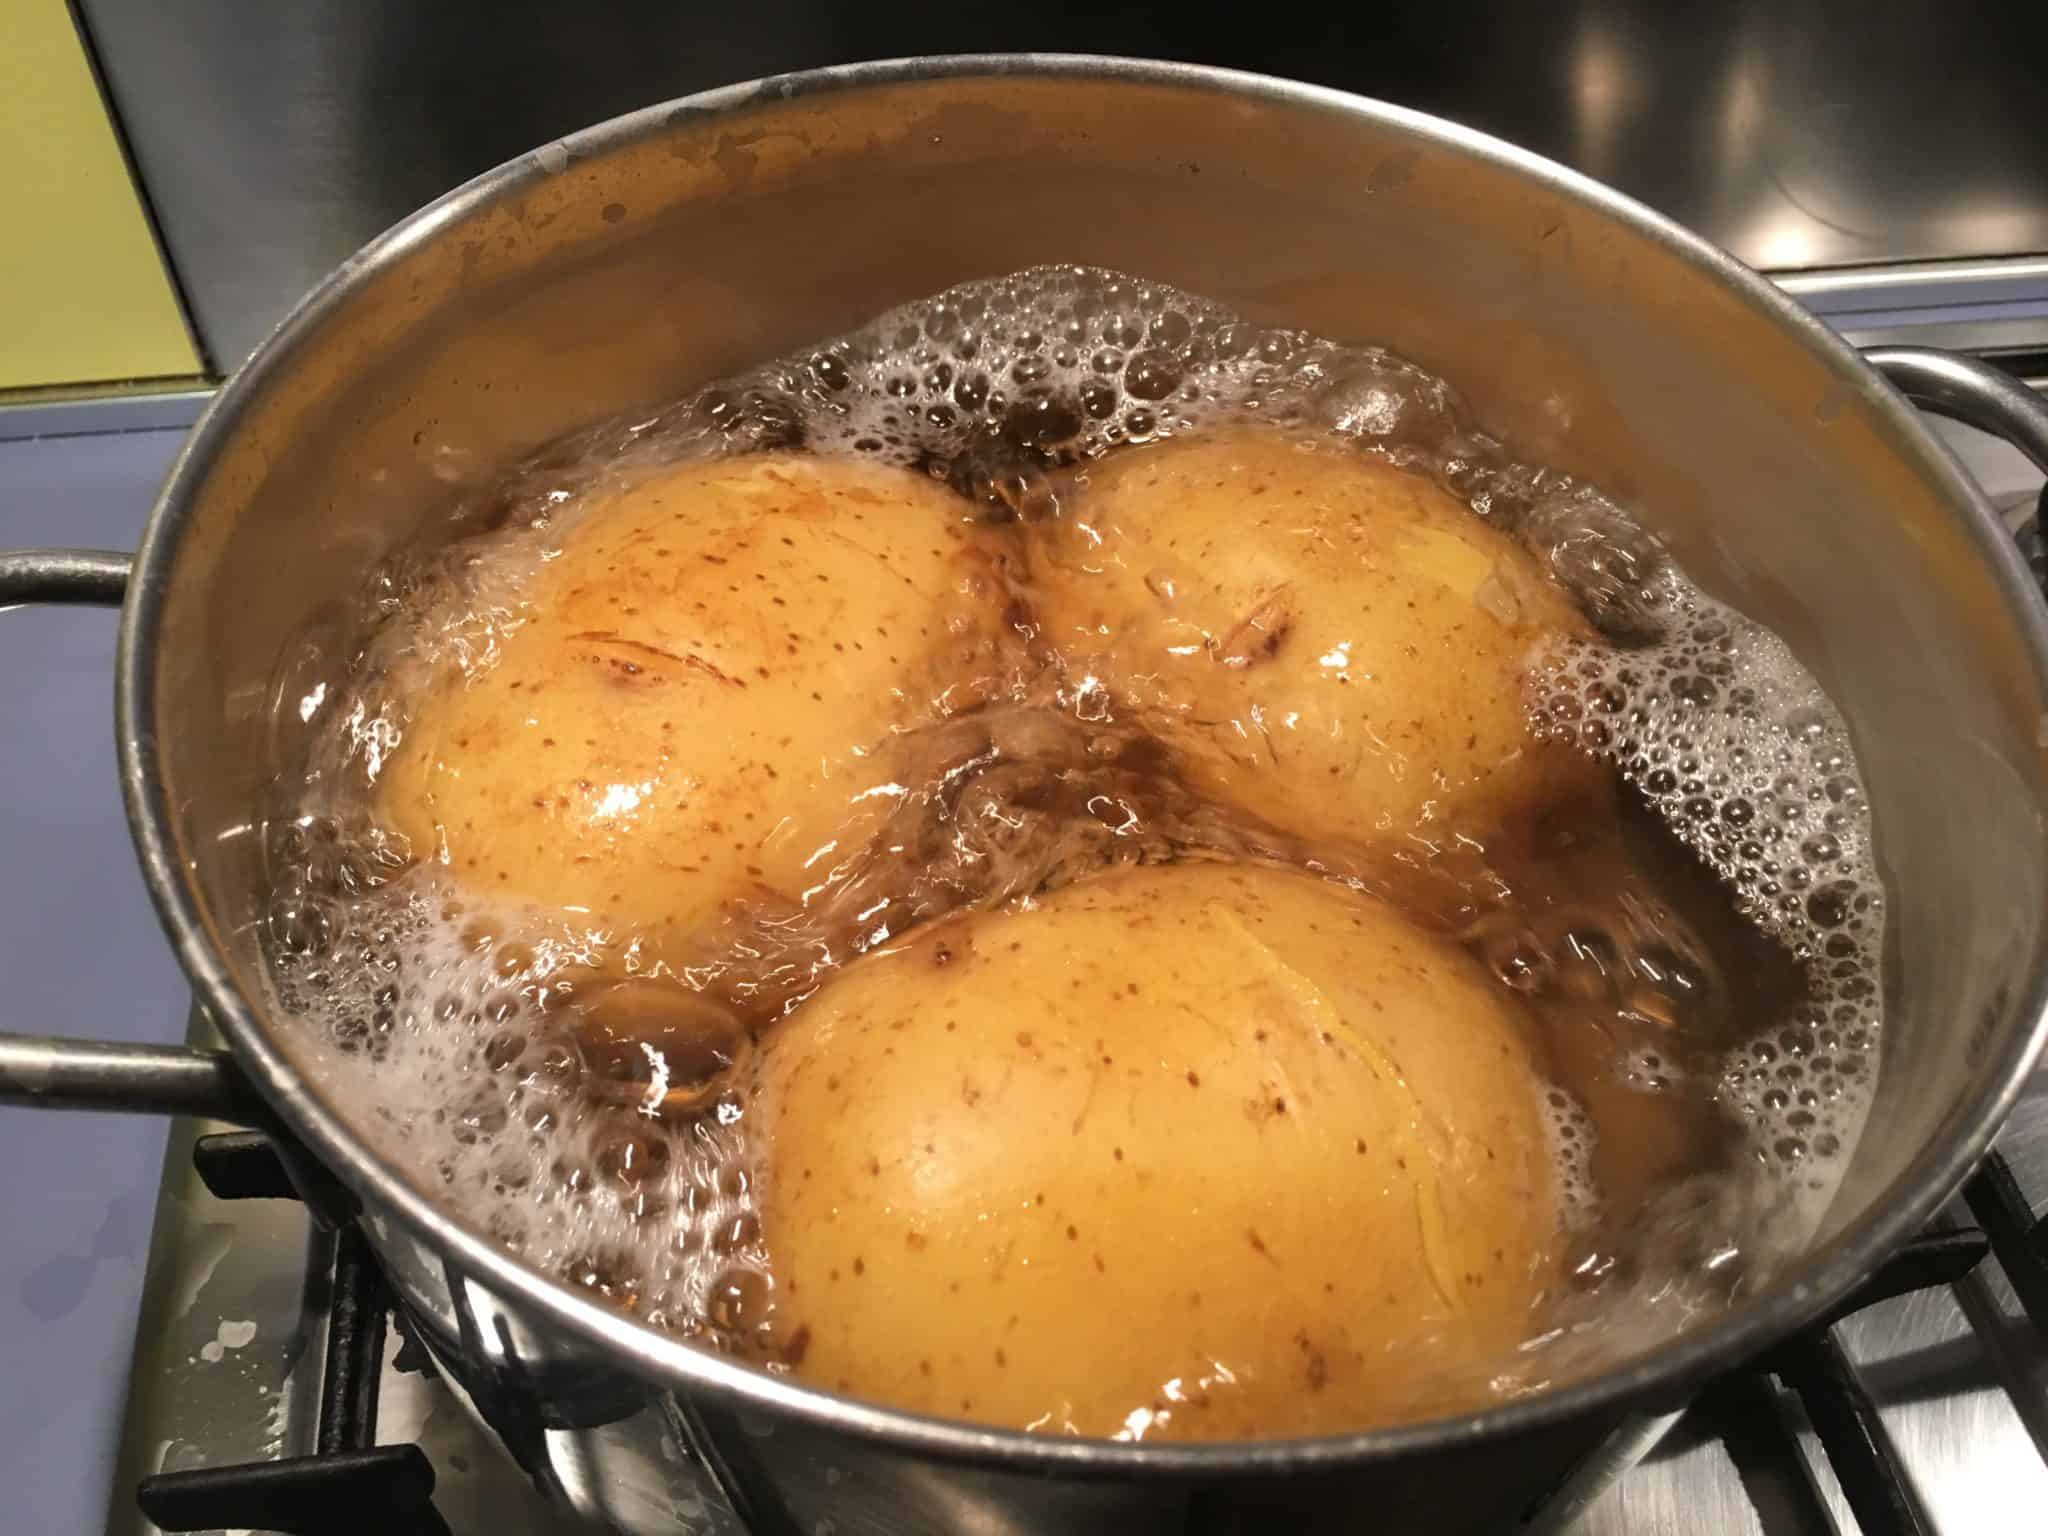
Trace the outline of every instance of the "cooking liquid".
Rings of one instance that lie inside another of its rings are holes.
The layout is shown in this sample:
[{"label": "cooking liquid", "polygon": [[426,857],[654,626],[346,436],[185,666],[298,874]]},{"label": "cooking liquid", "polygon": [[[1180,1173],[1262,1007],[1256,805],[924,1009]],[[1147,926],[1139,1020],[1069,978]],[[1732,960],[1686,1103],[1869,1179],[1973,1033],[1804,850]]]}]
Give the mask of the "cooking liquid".
[{"label": "cooking liquid", "polygon": [[[379,573],[364,601],[364,642],[344,671],[279,704],[304,732],[305,773],[284,786],[272,830],[268,957],[305,1065],[381,1155],[524,1259],[660,1326],[787,1370],[766,1344],[775,1288],[755,1191],[773,1151],[750,1142],[748,1069],[781,1018],[849,958],[951,912],[994,908],[1120,862],[1268,860],[1355,884],[1466,944],[1532,1017],[1554,1080],[1544,1090],[1568,1229],[1567,1278],[1529,1319],[1530,1346],[1501,1366],[1494,1391],[1525,1392],[1638,1350],[1751,1288],[1808,1238],[1855,1147],[1877,1068],[1882,911],[1861,788],[1840,717],[1777,639],[1695,589],[1632,518],[1590,486],[1520,462],[1471,423],[1446,383],[1387,353],[1249,325],[1210,302],[1110,272],[1055,267],[960,287],[644,417],[601,423],[547,448]],[[970,709],[944,710],[891,743],[904,793],[881,836],[795,908],[741,903],[681,947],[586,916],[491,902],[376,822],[372,792],[425,678],[484,674],[591,493],[682,461],[768,449],[900,462],[944,478],[1021,553],[1005,570],[1014,641],[993,652]],[[1552,816],[1531,851],[1510,859],[1457,830],[1395,856],[1286,835],[1197,798],[1177,779],[1172,753],[1032,642],[1025,543],[1092,459],[1228,424],[1310,436],[1430,476],[1527,549],[1593,620],[1598,639],[1556,643],[1530,659],[1529,727],[1612,761],[1625,785],[1620,831]]]}]

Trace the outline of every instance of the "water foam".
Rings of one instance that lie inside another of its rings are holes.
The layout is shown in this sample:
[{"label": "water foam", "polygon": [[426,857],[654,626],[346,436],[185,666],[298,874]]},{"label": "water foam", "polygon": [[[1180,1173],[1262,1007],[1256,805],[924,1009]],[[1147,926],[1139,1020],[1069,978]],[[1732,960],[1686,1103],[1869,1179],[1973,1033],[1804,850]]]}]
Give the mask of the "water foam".
[{"label": "water foam", "polygon": [[1592,1156],[1599,1137],[1590,1113],[1562,1088],[1551,1087],[1544,1094],[1540,1105],[1546,1145],[1552,1164],[1557,1196],[1567,1231],[1577,1232],[1591,1229],[1602,1215],[1603,1203],[1592,1170]]},{"label": "water foam", "polygon": [[1805,1194],[1806,1226],[1812,1226],[1852,1152],[1874,1089],[1880,1010],[1883,894],[1872,851],[1867,806],[1843,719],[1779,638],[1753,621],[1707,597],[1668,566],[1640,590],[1632,621],[1657,637],[1632,646],[1582,640],[1549,647],[1538,660],[1533,714],[1541,729],[1572,738],[1610,761],[1732,890],[1737,907],[1802,961],[1809,993],[1805,1009],[1728,1054],[1721,1073],[1721,1097],[1743,1121],[1756,1158]]},{"label": "water foam", "polygon": [[[679,1124],[592,1097],[589,1080],[601,1069],[573,1033],[573,976],[603,944],[603,934],[570,932],[529,913],[484,908],[425,865],[384,886],[352,889],[339,861],[300,851],[291,858],[297,877],[273,905],[273,955],[281,1002],[317,1028],[326,1048],[309,1059],[313,1077],[358,1112],[360,1127],[380,1153],[516,1253],[662,1325],[731,1342],[757,1319],[767,1271],[736,1094]],[[308,820],[284,829],[289,842],[334,844],[332,825]]]}]

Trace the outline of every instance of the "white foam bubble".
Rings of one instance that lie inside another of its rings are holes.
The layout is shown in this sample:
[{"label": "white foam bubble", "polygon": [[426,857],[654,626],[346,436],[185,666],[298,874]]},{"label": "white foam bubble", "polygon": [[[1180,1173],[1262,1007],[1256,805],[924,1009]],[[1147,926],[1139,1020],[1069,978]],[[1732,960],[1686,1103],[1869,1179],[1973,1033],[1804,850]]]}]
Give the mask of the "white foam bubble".
[{"label": "white foam bubble", "polygon": [[1474,436],[1446,383],[1382,348],[1339,345],[1302,331],[1254,325],[1213,301],[1117,272],[1078,266],[1051,266],[965,284],[889,312],[861,329],[708,386],[673,406],[597,424],[549,446],[496,498],[522,514],[568,501],[594,480],[677,458],[790,446],[924,468],[993,503],[1028,494],[1032,468],[1246,418],[1345,438],[1419,463],[1445,448],[1492,453],[1492,440]]},{"label": "white foam bubble", "polygon": [[1597,1142],[1597,1131],[1591,1116],[1571,1094],[1553,1085],[1546,1090],[1540,1102],[1546,1145],[1552,1165],[1556,1191],[1567,1231],[1591,1230],[1602,1214],[1602,1200],[1592,1170],[1592,1155]]},{"label": "white foam bubble", "polygon": [[1668,565],[1636,593],[1631,623],[1654,637],[1625,646],[1603,638],[1550,645],[1537,660],[1535,717],[1541,730],[1573,738],[1613,762],[1685,842],[1723,878],[1740,909],[1802,961],[1810,992],[1806,1007],[1728,1054],[1719,1093],[1748,1135],[1758,1162],[1798,1195],[1810,1228],[1837,1186],[1869,1108],[1881,1021],[1882,887],[1872,849],[1867,804],[1843,719],[1780,638],[1700,592]]},{"label": "white foam bubble", "polygon": [[599,1068],[578,1045],[563,973],[593,958],[591,937],[553,929],[532,913],[484,908],[430,865],[417,865],[385,885],[341,899],[303,890],[274,909],[291,915],[300,940],[273,960],[282,998],[313,1034],[308,1070],[343,1102],[368,1109],[356,1122],[375,1150],[527,1260],[683,1332],[714,1331],[737,1320],[734,1302],[767,1282],[751,1174],[736,1124],[739,1106],[674,1125],[621,1105],[594,1103],[578,1084]]}]

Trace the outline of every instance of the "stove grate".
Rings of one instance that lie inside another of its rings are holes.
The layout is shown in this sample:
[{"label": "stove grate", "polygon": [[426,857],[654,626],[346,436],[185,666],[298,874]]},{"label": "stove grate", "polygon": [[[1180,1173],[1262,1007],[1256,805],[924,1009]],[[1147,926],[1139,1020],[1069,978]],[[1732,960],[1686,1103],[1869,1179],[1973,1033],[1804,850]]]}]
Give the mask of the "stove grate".
[{"label": "stove grate", "polygon": [[[337,1224],[315,1454],[271,1461],[195,1469],[147,1477],[137,1489],[141,1512],[164,1532],[237,1528],[289,1536],[355,1536],[373,1522],[393,1536],[451,1536],[433,1503],[434,1468],[417,1444],[375,1444],[379,1380],[392,1297],[366,1241],[353,1223]],[[231,1133],[201,1138],[194,1148],[194,1164],[207,1188],[219,1198],[300,1198],[287,1163],[262,1133]]]}]

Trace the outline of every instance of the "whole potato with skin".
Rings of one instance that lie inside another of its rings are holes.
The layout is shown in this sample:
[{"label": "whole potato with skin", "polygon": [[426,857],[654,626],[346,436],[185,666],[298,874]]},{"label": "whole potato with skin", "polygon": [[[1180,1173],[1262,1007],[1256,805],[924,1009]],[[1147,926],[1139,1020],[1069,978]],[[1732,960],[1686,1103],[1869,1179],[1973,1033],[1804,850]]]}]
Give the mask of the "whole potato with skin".
[{"label": "whole potato with skin", "polygon": [[690,933],[738,896],[797,905],[863,844],[891,805],[890,733],[973,702],[988,665],[993,601],[982,532],[945,488],[909,470],[776,454],[672,467],[610,492],[582,511],[526,592],[523,622],[504,637],[498,663],[471,682],[449,674],[421,698],[376,791],[382,816],[464,885],[494,897],[564,909],[625,932]]},{"label": "whole potato with skin", "polygon": [[1181,753],[1194,787],[1299,835],[1361,843],[1467,836],[1484,841],[1528,812],[1601,786],[1607,775],[1571,746],[1534,740],[1525,719],[1524,660],[1543,636],[1585,633],[1585,620],[1522,550],[1432,483],[1346,448],[1264,431],[1233,431],[1116,453],[1087,468],[1035,549],[1035,603],[1049,640],[1116,705],[1140,711]]},{"label": "whole potato with skin", "polygon": [[957,918],[853,963],[765,1039],[754,1096],[764,1237],[776,1282],[769,1336],[806,1380],[914,1410],[1065,1433],[1223,1439],[1334,1432],[1469,1408],[1489,1398],[1488,1379],[1531,1329],[1531,1308],[1550,1277],[1560,1223],[1534,1065],[1516,1007],[1465,954],[1347,888],[1262,867],[1182,864],[1125,870],[1066,887],[1020,910]]}]

